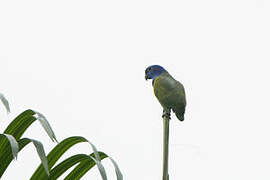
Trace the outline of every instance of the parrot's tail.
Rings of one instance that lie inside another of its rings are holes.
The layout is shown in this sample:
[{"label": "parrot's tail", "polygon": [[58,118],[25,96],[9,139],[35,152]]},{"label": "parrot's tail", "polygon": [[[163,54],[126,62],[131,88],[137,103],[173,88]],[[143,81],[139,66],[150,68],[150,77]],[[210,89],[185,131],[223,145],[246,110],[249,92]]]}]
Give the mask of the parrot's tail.
[{"label": "parrot's tail", "polygon": [[184,113],[183,112],[179,113],[180,112],[175,112],[175,114],[180,121],[184,121]]}]

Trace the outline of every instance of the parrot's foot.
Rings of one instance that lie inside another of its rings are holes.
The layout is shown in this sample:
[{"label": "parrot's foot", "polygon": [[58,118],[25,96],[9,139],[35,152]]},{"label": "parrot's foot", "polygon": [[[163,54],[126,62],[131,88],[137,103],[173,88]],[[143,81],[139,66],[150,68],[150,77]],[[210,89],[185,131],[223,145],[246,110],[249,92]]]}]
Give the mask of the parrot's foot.
[{"label": "parrot's foot", "polygon": [[162,116],[162,118],[167,117],[169,119],[171,119],[170,116],[171,115],[170,112],[168,112],[164,110]]}]

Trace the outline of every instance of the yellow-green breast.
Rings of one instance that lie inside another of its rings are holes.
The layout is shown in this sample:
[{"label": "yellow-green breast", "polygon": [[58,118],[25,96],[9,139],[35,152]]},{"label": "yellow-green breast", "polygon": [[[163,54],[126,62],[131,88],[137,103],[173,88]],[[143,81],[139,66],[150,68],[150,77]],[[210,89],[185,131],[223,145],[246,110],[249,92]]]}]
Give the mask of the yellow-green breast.
[{"label": "yellow-green breast", "polygon": [[179,120],[184,120],[184,116],[186,103],[185,92],[183,85],[172,77],[168,72],[163,72],[162,74],[155,78],[154,82],[153,83],[154,93],[157,98],[162,106],[166,110],[172,109],[175,113]]}]

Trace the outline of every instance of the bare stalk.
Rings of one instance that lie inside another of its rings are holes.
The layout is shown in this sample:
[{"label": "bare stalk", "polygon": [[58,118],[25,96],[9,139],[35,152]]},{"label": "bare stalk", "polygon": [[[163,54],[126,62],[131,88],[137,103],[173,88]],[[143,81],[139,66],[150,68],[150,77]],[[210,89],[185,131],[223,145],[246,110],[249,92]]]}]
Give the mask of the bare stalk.
[{"label": "bare stalk", "polygon": [[164,115],[163,118],[163,176],[162,180],[169,180],[168,167],[169,148],[169,126],[170,116],[166,115]]}]

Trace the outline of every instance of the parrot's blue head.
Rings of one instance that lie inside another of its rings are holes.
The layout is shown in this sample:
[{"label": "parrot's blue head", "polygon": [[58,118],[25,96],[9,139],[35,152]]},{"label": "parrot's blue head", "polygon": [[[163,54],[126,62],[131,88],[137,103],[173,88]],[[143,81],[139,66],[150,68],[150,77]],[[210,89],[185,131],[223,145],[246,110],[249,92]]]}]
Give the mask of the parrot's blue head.
[{"label": "parrot's blue head", "polygon": [[145,78],[146,80],[150,79],[154,79],[153,80],[158,76],[164,72],[167,72],[162,66],[158,65],[152,65],[148,67],[147,67],[145,71]]}]

